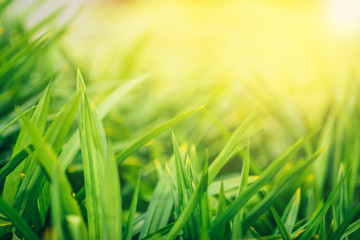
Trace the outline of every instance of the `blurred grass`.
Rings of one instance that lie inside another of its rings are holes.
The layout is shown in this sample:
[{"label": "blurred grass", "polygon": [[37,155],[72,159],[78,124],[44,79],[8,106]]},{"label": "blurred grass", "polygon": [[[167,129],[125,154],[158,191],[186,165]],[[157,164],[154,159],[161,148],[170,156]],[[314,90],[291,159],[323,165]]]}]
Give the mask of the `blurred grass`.
[{"label": "blurred grass", "polygon": [[[189,75],[202,71],[215,76],[216,81],[237,81],[243,74],[253,70],[261,72],[275,88],[283,88],[299,97],[305,96],[310,99],[311,94],[328,91],[330,81],[342,81],[348,77],[349,71],[358,71],[357,57],[360,50],[358,42],[360,30],[356,29],[352,32],[340,32],[332,26],[328,18],[325,4],[320,1],[170,1],[154,1],[148,2],[136,1],[122,4],[114,2],[106,4],[89,5],[83,15],[73,27],[73,32],[65,39],[73,55],[87,66],[96,66],[96,71],[90,71],[96,77],[110,77],[125,70],[131,62],[134,71],[151,71],[168,83],[164,87],[177,81],[188,79]],[[99,63],[95,59],[108,59]],[[87,49],[91,49],[91,58]],[[137,58],[138,53],[141,57]]]},{"label": "blurred grass", "polygon": [[[360,53],[360,27],[352,31],[342,31],[333,26],[328,15],[326,3],[319,1],[233,1],[154,1],[112,2],[87,4],[84,13],[72,27],[71,33],[64,40],[69,53],[86,71],[88,82],[93,83],[97,90],[110,85],[115,79],[136,76],[143,73],[151,73],[149,82],[132,97],[134,102],[145,102],[147,105],[141,105],[143,114],[136,117],[145,121],[155,118],[160,111],[168,113],[172,111],[164,103],[163,99],[172,99],[172,109],[177,108],[180,102],[184,105],[188,104],[192,107],[209,102],[215,115],[222,116],[222,122],[228,126],[235,126],[239,119],[260,101],[270,104],[269,98],[277,98],[277,103],[269,107],[278,118],[291,118],[285,124],[292,125],[292,131],[296,137],[304,136],[306,128],[317,129],[321,124],[322,116],[327,113],[327,107],[332,98],[342,98],[346,88],[344,83],[359,75],[359,69],[357,57]],[[243,102],[243,109],[234,109],[232,102]],[[132,110],[128,108],[122,108],[128,117]],[[109,134],[115,135],[112,127],[106,127]],[[279,144],[274,144],[273,149],[280,153]],[[276,127],[276,123],[268,118],[269,125]],[[268,136],[279,141],[280,137],[279,133],[275,136]],[[186,100],[183,96],[183,91],[178,89],[186,89]],[[100,101],[102,96],[95,94]],[[279,109],[278,104],[284,105]]]}]

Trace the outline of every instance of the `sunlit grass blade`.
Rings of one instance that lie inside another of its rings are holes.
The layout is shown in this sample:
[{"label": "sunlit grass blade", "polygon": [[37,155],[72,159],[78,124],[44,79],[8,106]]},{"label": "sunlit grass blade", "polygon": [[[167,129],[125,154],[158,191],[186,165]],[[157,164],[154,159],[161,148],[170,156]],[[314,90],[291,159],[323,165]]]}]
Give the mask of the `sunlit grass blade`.
[{"label": "sunlit grass blade", "polygon": [[171,240],[175,239],[184,226],[191,216],[192,213],[196,206],[199,202],[203,193],[206,192],[207,187],[208,183],[208,172],[207,163],[205,163],[204,169],[200,180],[198,186],[195,191],[192,195],[188,203],[176,221],[175,224],[169,233],[166,239]]},{"label": "sunlit grass blade", "polygon": [[[189,196],[193,191],[192,192],[192,187],[190,181],[190,177],[186,172],[185,167],[185,163],[182,158],[181,152],[176,139],[174,133],[172,133],[172,138],[174,154],[176,178],[177,180],[177,189],[180,214],[188,203],[190,197]],[[195,236],[196,234],[194,227],[194,223],[192,218],[190,218],[189,223],[184,226],[183,230],[184,234],[184,238],[190,238],[191,236]]]},{"label": "sunlit grass blade", "polygon": [[171,196],[171,192],[167,177],[164,173],[162,176],[160,176],[156,186],[152,197],[149,205],[146,212],[146,216],[141,230],[140,239],[163,227],[167,225],[170,217],[171,211],[173,207],[173,201]]},{"label": "sunlit grass blade", "polygon": [[[241,174],[229,174],[225,176],[224,177],[224,185],[225,195],[229,198],[235,198],[238,196],[239,190],[239,184],[241,181]],[[218,190],[220,187],[221,181],[219,180],[215,180],[209,185],[208,190],[209,195],[212,196],[218,194]],[[256,181],[259,177],[259,176],[252,175],[248,177],[248,184],[250,184]]]},{"label": "sunlit grass blade", "polygon": [[[102,101],[97,108],[99,120],[103,120],[109,113],[123,98],[127,94],[133,89],[145,80],[148,76],[142,76],[129,81],[125,84],[119,86]],[[72,161],[80,148],[80,143],[79,134],[76,130],[75,132],[71,137],[66,145],[59,158],[62,165],[63,169],[66,169]]]},{"label": "sunlit grass blade", "polygon": [[202,170],[203,165],[202,164],[203,162],[199,159],[196,147],[193,143],[190,148],[190,157],[192,164],[193,168],[194,182],[197,183],[198,183]]},{"label": "sunlit grass blade", "polygon": [[[339,190],[339,193],[334,201],[332,205],[333,212],[333,216],[332,227],[335,229],[343,222],[348,212],[348,202],[349,204],[348,195],[348,191],[347,193],[348,188],[347,179],[345,179],[342,185]],[[340,180],[345,174],[344,164],[341,161],[338,176],[338,180]],[[351,174],[351,172],[349,169],[349,174]]]},{"label": "sunlit grass blade", "polygon": [[63,149],[59,157],[59,160],[61,164],[62,169],[65,171],[71,163],[76,155],[80,149],[80,140],[78,128],[72,135],[69,139],[65,144]]},{"label": "sunlit grass blade", "polygon": [[[215,220],[216,222],[221,215],[226,207],[226,201],[225,197],[224,188],[223,179],[221,179],[221,187],[220,187],[218,203],[216,211]],[[222,239],[224,238],[225,230],[230,227],[228,223],[227,225],[222,228],[217,234],[217,239]]]},{"label": "sunlit grass blade", "polygon": [[170,185],[170,187],[172,198],[174,202],[174,207],[175,211],[174,213],[175,217],[179,216],[180,214],[180,210],[179,201],[176,184],[169,167],[167,163],[166,164],[166,174],[168,178]]},{"label": "sunlit grass blade", "polygon": [[[49,193],[49,187],[44,174],[38,166],[37,168],[37,163],[33,161],[29,165],[27,173],[32,178],[25,178],[19,189],[19,193],[15,200],[14,206],[25,219],[32,217],[31,208],[28,207],[34,205],[40,196],[38,204],[41,218],[44,222],[50,199]],[[56,154],[59,153],[69,131],[80,100],[81,92],[78,91],[72,96],[59,112],[49,127],[45,134],[45,138],[52,147]]]},{"label": "sunlit grass blade", "polygon": [[252,196],[274,176],[275,176],[280,169],[290,160],[292,155],[302,146],[303,140],[301,139],[291,146],[272,163],[262,174],[258,180],[257,180],[243,192],[239,195],[237,199],[232,203],[231,203],[218,220],[214,222],[210,229],[210,237],[214,237],[219,230],[233,218]]},{"label": "sunlit grass blade", "polygon": [[[349,216],[342,222],[332,235],[329,236],[329,240],[336,240],[341,239],[345,236],[343,236],[347,231],[347,229],[350,225],[353,220],[360,216],[360,204],[358,204],[351,212]],[[360,227],[360,221],[359,223],[359,229]]]},{"label": "sunlit grass blade", "polygon": [[[39,131],[35,127],[28,119],[24,118],[23,117],[22,122],[23,126],[27,129],[34,145],[36,149],[36,156],[35,158],[45,172],[47,176],[51,181],[52,178],[53,170],[54,168],[59,169],[59,165],[58,160],[55,153],[50,146],[41,136]],[[72,192],[71,187],[64,173],[58,175],[61,182],[61,186],[63,194],[62,193],[64,207],[69,214],[79,214],[80,210],[75,200],[71,194]]]},{"label": "sunlit grass blade", "polygon": [[270,210],[274,218],[279,230],[281,235],[284,240],[290,240],[292,239],[289,233],[286,228],[284,223],[280,217],[276,210],[272,205],[270,208]]},{"label": "sunlit grass blade", "polygon": [[[351,167],[348,179],[348,199],[349,201],[348,206],[352,206],[355,204],[354,201],[358,186],[357,181],[357,180],[359,176],[360,165],[360,161],[354,161],[355,159],[359,159],[360,157],[360,137],[359,130],[357,131],[353,131],[352,138],[348,141],[352,143],[349,147],[347,151],[348,160],[350,161]],[[358,120],[359,119],[354,118],[351,128],[352,129],[359,129],[360,124]]]},{"label": "sunlit grass blade", "polygon": [[183,206],[187,203],[188,199],[187,192],[186,187],[187,189],[187,184],[185,181],[187,180],[187,176],[185,174],[184,163],[181,158],[182,158],[178,144],[176,139],[174,133],[172,133],[172,138],[174,154],[175,165],[177,184],[178,198],[179,206],[180,204],[180,209],[181,211],[181,206]]},{"label": "sunlit grass blade", "polygon": [[[328,171],[329,166],[329,162],[330,151],[328,151],[318,158],[318,159],[314,164],[314,173],[316,180],[316,184],[321,192],[324,188],[324,184],[326,180],[326,175]],[[329,116],[328,119],[329,119],[325,124],[321,132],[320,138],[318,142],[318,146],[331,146],[333,143],[333,136],[334,132],[333,131],[336,115],[335,111],[332,111]]]},{"label": "sunlit grass blade", "polygon": [[15,226],[17,230],[21,232],[24,236],[24,237],[28,239],[32,239],[37,240],[35,239],[40,239],[33,231],[30,227],[18,214],[15,209],[11,208],[0,196],[0,209],[1,213],[5,215]]},{"label": "sunlit grass blade", "polygon": [[141,83],[148,78],[148,75],[144,75],[133,79],[123,84],[116,89],[109,95],[97,106],[99,119],[102,119],[114,108],[125,95]]},{"label": "sunlit grass blade", "polygon": [[70,130],[73,120],[78,108],[80,101],[82,92],[77,90],[60,110],[55,118],[45,133],[45,137],[52,147],[56,153],[59,153],[61,149],[64,144]]},{"label": "sunlit grass blade", "polygon": [[139,196],[140,180],[140,176],[139,174],[136,186],[134,192],[130,207],[128,219],[125,230],[124,237],[125,240],[131,240],[132,238],[132,231],[134,223],[137,206]]},{"label": "sunlit grass blade", "polygon": [[205,107],[205,105],[198,107],[191,110],[172,119],[168,121],[154,129],[150,131],[141,137],[136,140],[130,145],[117,155],[117,160],[118,164],[121,164],[128,157],[135,152],[141,147],[152,139],[164,132],[178,123]]},{"label": "sunlit grass blade", "polygon": [[261,216],[276,200],[283,192],[291,187],[293,187],[298,179],[304,172],[317,158],[326,149],[324,148],[316,152],[303,163],[298,166],[291,169],[284,179],[276,185],[266,197],[248,214],[244,220],[243,226],[244,230],[245,230],[257,220],[257,218]]},{"label": "sunlit grass blade", "polygon": [[[13,205],[15,201],[15,198],[19,188],[20,184],[20,173],[26,172],[27,168],[30,163],[29,161],[25,160],[16,167],[14,171],[9,174],[6,179],[3,191],[3,198],[8,204]],[[44,131],[48,113],[49,109],[50,100],[51,84],[49,84],[36,107],[32,116],[31,120],[40,131],[40,133]],[[21,151],[24,147],[28,146],[31,142],[27,132],[23,128],[19,134],[15,147],[13,151],[13,157]]]},{"label": "sunlit grass blade", "polygon": [[211,224],[212,224],[212,220],[213,218],[209,201],[209,196],[207,191],[205,191],[202,195],[200,203],[201,223],[200,237],[204,240],[209,239],[208,234],[208,230]]},{"label": "sunlit grass blade", "polygon": [[81,147],[82,158],[83,162],[86,198],[86,205],[88,221],[89,237],[91,239],[98,239],[102,237],[103,225],[103,210],[102,193],[104,189],[103,185],[104,177],[104,156],[102,146],[100,140],[99,131],[95,119],[95,114],[94,114],[89,100],[85,90],[84,81],[79,70],[78,69],[77,84],[78,89],[82,89],[83,93],[79,109],[79,128]]},{"label": "sunlit grass blade", "polygon": [[288,232],[291,233],[295,225],[299,210],[300,204],[301,189],[299,187],[292,197],[282,216],[282,219]]},{"label": "sunlit grass blade", "polygon": [[50,180],[53,180],[54,171],[56,171],[55,179],[57,176],[60,184],[56,185],[56,179],[54,180],[55,185],[60,187],[61,194],[56,195],[61,197],[60,202],[55,203],[58,208],[61,203],[63,211],[65,217],[73,216],[78,218],[78,229],[81,233],[82,236],[86,238],[85,226],[81,218],[79,218],[80,213],[80,209],[75,199],[71,196],[72,189],[64,173],[62,172],[56,156],[49,144],[47,144],[33,124],[27,119],[23,118],[21,122],[28,132],[36,149],[36,154],[34,158],[41,166]]},{"label": "sunlit grass blade", "polygon": [[321,209],[311,220],[309,224],[301,235],[299,240],[305,240],[311,238],[314,234],[319,226],[319,225],[323,219],[329,208],[333,202],[337,193],[342,185],[343,181],[345,181],[346,174],[345,174],[331,192],[326,201]]},{"label": "sunlit grass blade", "polygon": [[0,135],[5,131],[11,126],[19,120],[19,117],[20,119],[23,115],[24,116],[30,112],[34,109],[35,109],[36,106],[34,106],[30,108],[25,111],[16,117],[5,126],[3,128],[0,132]]},{"label": "sunlit grass blade", "polygon": [[103,202],[104,214],[103,212],[104,220],[104,224],[103,239],[116,239],[122,236],[122,203],[120,186],[118,170],[115,157],[111,143],[109,143],[108,148],[107,161],[105,162],[105,166],[103,198]]},{"label": "sunlit grass blade", "polygon": [[[248,184],[248,180],[250,168],[250,145],[249,142],[245,153],[245,154],[241,172],[240,184],[238,193],[236,197],[237,198],[246,188]],[[242,239],[243,237],[242,225],[243,213],[243,209],[241,209],[238,214],[234,217],[233,224],[233,228],[232,238],[233,240],[238,239]]]},{"label": "sunlit grass blade", "polygon": [[[213,216],[211,206],[209,201],[208,186],[205,191],[202,195],[199,208],[200,208],[201,220],[201,225],[202,227],[200,233],[200,239],[205,240],[209,239],[208,232],[208,230],[213,221]],[[205,159],[204,164],[206,165],[202,168],[206,168],[208,167],[208,163],[209,157],[208,151],[206,151]],[[198,176],[201,177],[201,176],[202,175]]]},{"label": "sunlit grass blade", "polygon": [[52,222],[54,227],[53,232],[53,238],[55,239],[59,239],[64,240],[70,236],[65,235],[68,232],[63,223],[65,220],[65,212],[62,205],[61,196],[62,195],[61,188],[61,183],[58,174],[58,170],[54,167],[53,171],[51,187],[51,199],[52,197],[51,206],[52,210],[51,217]]},{"label": "sunlit grass blade", "polygon": [[219,154],[209,167],[209,183],[210,183],[214,180],[216,176],[226,163],[227,163],[228,157],[235,149],[239,143],[240,138],[241,138],[246,130],[250,125],[255,118],[260,108],[260,106],[259,106],[251,113],[246,118],[234,132],[227,143]]}]

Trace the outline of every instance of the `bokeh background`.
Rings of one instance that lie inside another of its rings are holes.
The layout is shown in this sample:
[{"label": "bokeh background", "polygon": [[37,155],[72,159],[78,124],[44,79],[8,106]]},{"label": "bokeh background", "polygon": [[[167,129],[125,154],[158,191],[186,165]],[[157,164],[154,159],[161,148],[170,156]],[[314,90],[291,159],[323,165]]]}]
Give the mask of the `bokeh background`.
[{"label": "bokeh background", "polygon": [[[150,74],[150,80],[144,83],[146,87],[134,97],[134,102],[142,102],[131,107],[140,107],[144,113],[136,122],[144,122],[148,118],[160,118],[158,103],[163,102],[163,114],[172,113],[177,109],[208,103],[214,114],[227,126],[236,126],[240,120],[261,101],[268,103],[276,97],[278,106],[271,107],[267,126],[274,129],[279,120],[272,121],[274,114],[281,118],[281,112],[289,118],[288,124],[297,137],[304,136],[305,128],[316,129],[321,126],[332,98],[342,98],[348,82],[352,82],[359,74],[360,38],[360,4],[354,0],[288,1],[266,1],[262,0],[248,1],[85,1],[76,4],[85,8],[74,23],[63,42],[66,51],[80,68],[86,70],[87,80],[105,88],[114,81],[138,76],[142,74]],[[283,129],[282,125],[276,133],[276,140]],[[270,148],[282,150],[277,144]],[[286,127],[284,135],[288,135]],[[70,10],[76,7],[71,5]]]},{"label": "bokeh background", "polygon": [[[250,143],[251,160],[250,173],[254,180],[278,156],[299,138],[305,138],[305,146],[274,180],[275,184],[285,172],[323,146],[329,148],[300,179],[302,192],[299,219],[308,219],[328,195],[343,170],[352,166],[347,183],[349,211],[359,199],[360,113],[359,99],[360,53],[360,1],[352,0],[237,0],[174,0],[94,1],[18,0],[7,9],[0,22],[0,79],[0,121],[4,126],[16,116],[15,105],[28,110],[39,98],[51,78],[53,82],[49,122],[76,88],[76,69],[80,68],[94,110],[101,111],[106,137],[110,139],[117,154],[135,140],[150,130],[192,108],[206,104],[206,108],[172,128],[183,152],[197,148],[199,159],[203,160],[209,155],[210,162],[214,160],[239,124],[260,104],[261,109],[239,144],[240,149]],[[145,213],[162,172],[173,154],[170,130],[149,142],[119,166],[124,213],[127,214],[138,176],[142,172],[137,213]],[[219,173],[234,185],[226,188],[227,198],[235,197],[244,151],[240,151]],[[75,193],[84,185],[82,160],[80,152],[74,152],[66,172]],[[0,138],[1,165],[6,165],[21,126],[13,124]],[[272,234],[272,228],[260,222],[256,225],[262,235]],[[121,97],[112,94],[127,84],[135,85]],[[295,188],[285,194],[278,204],[283,210]],[[212,196],[212,206],[216,205],[217,198]],[[75,120],[71,132],[78,130]],[[261,199],[253,199],[252,205],[258,203]],[[136,78],[143,79],[134,84]]]},{"label": "bokeh background", "polygon": [[[106,134],[115,142],[115,151],[120,151],[131,141],[153,127],[193,107],[208,103],[208,112],[175,128],[180,141],[195,144],[201,149],[209,149],[210,157],[214,157],[224,144],[229,133],[261,102],[264,108],[249,134],[254,152],[261,167],[265,166],[292,142],[322,128],[330,115],[341,115],[337,109],[343,109],[345,101],[350,116],[357,95],[359,70],[360,43],[360,2],[352,0],[285,1],[281,0],[201,1],[166,1],[162,0],[144,1],[47,1],[19,0],[11,8],[13,15],[26,16],[26,27],[30,28],[59,7],[63,7],[60,15],[50,21],[44,31],[55,29],[70,22],[69,28],[42,64],[60,67],[62,74],[54,84],[55,112],[73,91],[75,87],[74,74],[78,66],[83,73],[91,99],[96,106],[118,86],[136,77],[146,76],[146,80],[122,100],[104,121]],[[161,139],[168,143],[169,134]]]}]

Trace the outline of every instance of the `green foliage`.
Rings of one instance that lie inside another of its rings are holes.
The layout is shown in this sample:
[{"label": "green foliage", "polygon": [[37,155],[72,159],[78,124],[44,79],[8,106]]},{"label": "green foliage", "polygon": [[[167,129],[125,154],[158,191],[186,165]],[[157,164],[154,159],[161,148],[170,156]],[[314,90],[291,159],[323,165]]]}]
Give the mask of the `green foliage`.
[{"label": "green foliage", "polygon": [[[294,105],[292,110],[272,92],[252,81],[245,81],[245,85],[255,94],[268,95],[262,106],[246,108],[236,124],[227,124],[221,104],[214,104],[220,97],[205,105],[189,91],[190,87],[185,85],[167,93],[161,101],[154,100],[151,94],[136,102],[138,95],[147,96],[151,75],[138,73],[140,77],[103,83],[106,89],[100,89],[78,71],[68,79],[69,91],[60,92],[57,80],[49,81],[51,76],[64,77],[67,73],[55,63],[67,61],[55,49],[61,45],[57,42],[66,30],[66,25],[52,31],[52,36],[38,33],[61,15],[61,7],[31,27],[22,26],[31,10],[15,19],[9,17],[12,1],[0,2],[1,23],[0,42],[0,121],[0,153],[4,160],[0,170],[0,234],[3,239],[244,239],[358,239],[360,235],[359,170],[360,166],[359,89],[350,84],[346,86],[346,94],[340,98],[329,98],[329,112],[323,115],[318,132],[310,128]],[[289,137],[276,150],[266,147],[272,140],[262,133],[267,124],[267,116],[273,116]],[[126,66],[133,66],[140,48],[138,45]],[[135,69],[124,69],[118,76],[128,78]],[[39,62],[39,58],[49,62],[45,67]],[[170,96],[179,91],[180,98]],[[204,98],[211,99],[212,92]]]}]

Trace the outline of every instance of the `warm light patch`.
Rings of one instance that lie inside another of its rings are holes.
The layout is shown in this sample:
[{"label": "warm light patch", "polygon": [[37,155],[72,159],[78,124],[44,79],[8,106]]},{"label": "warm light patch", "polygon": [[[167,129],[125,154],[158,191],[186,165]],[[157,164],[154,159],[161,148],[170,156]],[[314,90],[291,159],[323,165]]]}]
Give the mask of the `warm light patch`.
[{"label": "warm light patch", "polygon": [[343,33],[356,32],[360,32],[360,1],[356,0],[328,0],[327,3],[327,10],[329,21],[331,25],[335,30]]}]

